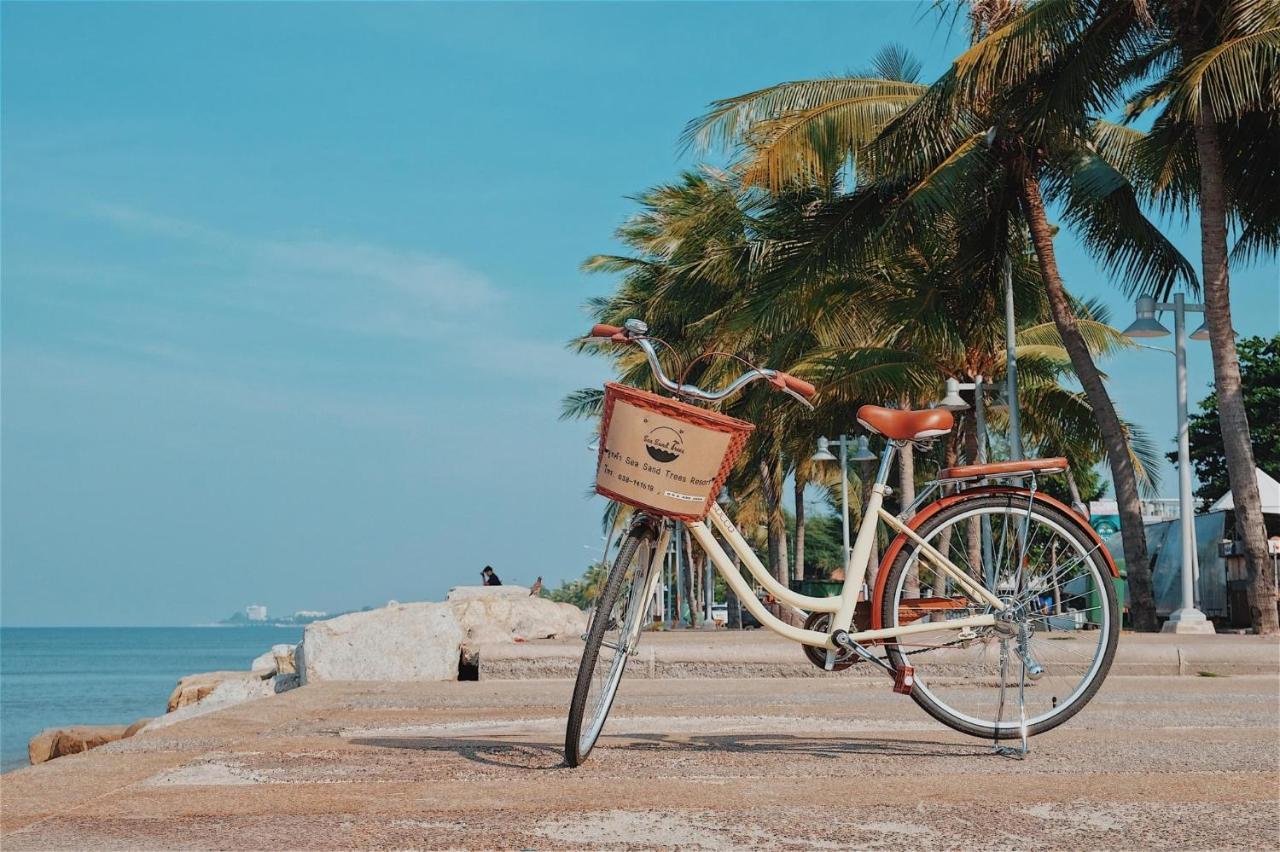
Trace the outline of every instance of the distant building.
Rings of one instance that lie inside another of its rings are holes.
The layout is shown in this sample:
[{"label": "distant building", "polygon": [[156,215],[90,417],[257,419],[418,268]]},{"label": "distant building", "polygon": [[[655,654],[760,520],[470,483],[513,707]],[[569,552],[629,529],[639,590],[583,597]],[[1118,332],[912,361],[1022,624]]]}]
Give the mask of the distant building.
[{"label": "distant building", "polygon": [[267,619],[267,606],[254,604],[250,605],[245,608],[245,614],[248,621],[253,622],[265,622]]}]

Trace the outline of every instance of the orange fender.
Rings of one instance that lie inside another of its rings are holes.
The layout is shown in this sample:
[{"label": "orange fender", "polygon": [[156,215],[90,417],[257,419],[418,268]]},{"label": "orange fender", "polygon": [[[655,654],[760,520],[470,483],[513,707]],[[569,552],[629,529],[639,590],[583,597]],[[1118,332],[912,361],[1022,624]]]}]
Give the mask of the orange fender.
[{"label": "orange fender", "polygon": [[[926,521],[942,510],[973,496],[1000,495],[1018,495],[1028,499],[1032,494],[1028,489],[1009,486],[983,486],[941,498],[928,505],[910,520],[906,526],[915,531]],[[871,617],[872,629],[880,629],[884,627],[882,616],[883,606],[882,602],[889,569],[903,547],[910,540],[903,534],[899,534],[888,546],[879,564],[872,600]],[[1097,545],[1113,578],[1119,578],[1120,574],[1113,558],[1096,531],[1074,510],[1060,501],[1042,492],[1036,492],[1035,499],[1063,512],[1067,517],[1076,520],[1078,528],[1085,533],[1086,537]]]}]

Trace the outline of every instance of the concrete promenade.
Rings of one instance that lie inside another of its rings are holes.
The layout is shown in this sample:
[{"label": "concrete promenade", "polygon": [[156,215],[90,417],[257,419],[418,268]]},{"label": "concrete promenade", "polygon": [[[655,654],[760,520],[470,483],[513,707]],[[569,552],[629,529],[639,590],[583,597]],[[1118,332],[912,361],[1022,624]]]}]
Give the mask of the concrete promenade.
[{"label": "concrete promenade", "polygon": [[[829,677],[828,673],[803,663],[799,646],[765,629],[742,631],[705,631],[688,630],[645,633],[627,677]],[[1113,676],[1150,675],[1187,675],[1280,674],[1280,643],[1270,638],[1245,635],[1180,635],[1123,633],[1111,671]],[[572,678],[576,673],[583,642],[572,639],[480,646],[480,675],[482,679]],[[856,666],[844,674],[849,677],[884,678],[873,666]]]},{"label": "concrete promenade", "polygon": [[[320,684],[236,706],[95,750],[0,776],[0,848],[10,849],[549,848],[703,848],[1280,848],[1280,676],[1267,672],[1112,676],[1089,708],[1066,725],[1034,740],[1025,761],[995,756],[988,744],[950,732],[889,688],[887,679],[831,674],[814,677],[636,677],[625,681],[605,738],[585,766],[572,771],[561,764],[563,726],[571,685],[567,679],[387,684]],[[1209,671],[1229,660],[1267,659],[1276,646],[1250,637],[1215,637],[1223,653],[1203,655],[1190,667]],[[1121,647],[1132,662],[1149,637],[1124,636]],[[685,642],[661,636],[650,646]]]}]

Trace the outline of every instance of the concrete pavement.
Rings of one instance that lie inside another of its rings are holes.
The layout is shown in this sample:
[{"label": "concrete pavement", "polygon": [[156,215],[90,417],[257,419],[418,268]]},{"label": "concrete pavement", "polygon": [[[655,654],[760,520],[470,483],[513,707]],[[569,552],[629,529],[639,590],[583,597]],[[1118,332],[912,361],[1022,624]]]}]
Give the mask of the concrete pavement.
[{"label": "concrete pavement", "polygon": [[92,751],[0,776],[0,844],[4,849],[337,848],[740,848],[1280,848],[1280,705],[1275,674],[1220,677],[1112,677],[1087,709],[1065,726],[1032,740],[1032,755],[1021,761],[993,755],[988,744],[956,734],[930,720],[908,698],[890,693],[887,680],[854,677],[627,679],[601,745],[582,768],[564,768],[560,749],[571,684],[566,680],[482,681],[477,683],[321,684],[234,707]]},{"label": "concrete pavement", "polygon": [[[803,661],[801,647],[765,629],[742,631],[709,631],[689,630],[645,633],[627,677],[824,677],[828,674]],[[1136,634],[1122,633],[1111,671],[1113,676],[1146,675],[1221,675],[1272,674],[1280,676],[1280,643],[1273,638],[1248,635],[1188,635]],[[480,679],[572,678],[576,673],[583,642],[573,639],[482,645],[479,649]],[[884,677],[870,665],[852,667],[846,676]],[[1056,633],[1048,635],[1067,637],[1070,633]]]}]

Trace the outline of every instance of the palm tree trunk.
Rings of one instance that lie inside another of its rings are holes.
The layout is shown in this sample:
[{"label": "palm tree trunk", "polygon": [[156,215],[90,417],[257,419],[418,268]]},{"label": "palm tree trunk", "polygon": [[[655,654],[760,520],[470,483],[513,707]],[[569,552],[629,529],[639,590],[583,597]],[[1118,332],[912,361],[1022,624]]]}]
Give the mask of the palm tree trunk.
[{"label": "palm tree trunk", "polygon": [[[907,443],[900,448],[898,455],[900,504],[904,519],[908,518],[909,507],[914,503],[916,496],[914,481],[914,445]],[[905,596],[909,598],[918,598],[920,594],[919,567],[918,562],[910,571],[905,582]],[[873,548],[872,563],[868,569],[868,579],[869,587],[874,588],[877,578],[879,567],[877,555]]]},{"label": "palm tree trunk", "polygon": [[1227,206],[1224,189],[1223,166],[1217,124],[1204,109],[1194,128],[1200,168],[1200,215],[1206,322],[1209,329],[1220,425],[1233,500],[1237,534],[1243,539],[1248,573],[1248,602],[1251,623],[1256,634],[1280,633],[1273,564],[1267,553],[1266,533],[1255,472],[1255,464],[1231,317],[1227,244]]},{"label": "palm tree trunk", "polygon": [[907,443],[900,448],[898,453],[900,505],[905,514],[916,499],[916,490],[914,482],[915,473],[914,466],[914,447],[911,443]]},{"label": "palm tree trunk", "polygon": [[1071,494],[1072,508],[1088,520],[1089,515],[1089,511],[1087,506],[1082,499],[1081,493],[1076,480],[1072,471],[1068,468],[1066,475],[1070,496]]},{"label": "palm tree trunk", "polygon": [[[958,459],[958,448],[954,429],[945,439],[943,467],[948,468],[956,466]],[[944,597],[946,590],[946,575],[934,567],[931,571],[933,579],[931,590],[932,595],[936,597]],[[936,545],[945,558],[950,558],[951,540],[951,534],[949,530]],[[947,494],[947,489],[944,488],[943,494]]]},{"label": "palm tree trunk", "polygon": [[[978,578],[984,578],[986,566],[983,565],[981,535],[981,520],[975,516],[967,524],[967,554],[969,570]],[[973,465],[978,463],[978,438],[976,426],[976,410],[970,407],[963,416],[964,428],[964,448],[966,464]]]},{"label": "palm tree trunk", "polygon": [[786,584],[788,580],[787,534],[781,500],[782,468],[780,455],[773,451],[759,462],[762,490],[766,505],[767,517],[768,543],[770,568],[778,582]]},{"label": "palm tree trunk", "polygon": [[805,556],[805,513],[804,498],[807,481],[797,468],[795,475],[794,493],[795,503],[795,535],[794,576],[797,581],[802,581],[805,576],[804,560]]},{"label": "palm tree trunk", "polygon": [[1072,362],[1074,371],[1086,394],[1103,439],[1111,471],[1120,517],[1132,623],[1135,629],[1142,631],[1157,630],[1154,598],[1138,486],[1123,427],[1086,343],[1078,328],[1074,311],[1068,299],[1056,262],[1051,229],[1047,219],[1038,181],[1025,160],[1018,164],[1020,175],[1019,189],[1025,218],[1032,237],[1055,325]]}]

